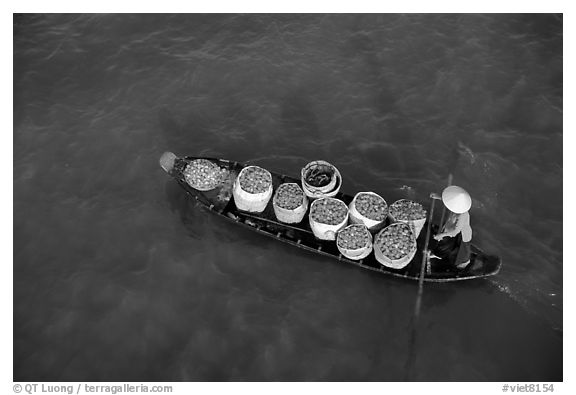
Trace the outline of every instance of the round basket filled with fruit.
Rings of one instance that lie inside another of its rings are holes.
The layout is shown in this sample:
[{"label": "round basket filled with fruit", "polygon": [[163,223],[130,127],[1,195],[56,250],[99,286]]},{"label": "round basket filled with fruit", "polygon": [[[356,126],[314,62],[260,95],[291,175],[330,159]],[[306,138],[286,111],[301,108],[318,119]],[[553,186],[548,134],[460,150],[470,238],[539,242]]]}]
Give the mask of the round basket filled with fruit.
[{"label": "round basket filled with fruit", "polygon": [[382,228],[385,224],[388,213],[388,206],[385,200],[379,195],[373,192],[358,192],[355,196],[349,206],[350,216],[350,220],[352,223],[363,224],[371,231],[376,231]]},{"label": "round basket filled with fruit", "polygon": [[185,168],[183,172],[184,179],[191,187],[200,191],[207,191],[212,190],[219,186],[228,176],[228,170],[220,167],[212,161],[205,159],[194,159]]},{"label": "round basket filled with fruit", "polygon": [[390,225],[380,231],[374,238],[374,251],[377,261],[383,265],[395,269],[402,269],[413,259],[417,248],[416,239],[409,225],[405,223],[399,222]]},{"label": "round basket filled with fruit", "polygon": [[372,235],[364,224],[350,224],[340,231],[338,232],[336,241],[338,250],[346,257],[350,259],[357,260],[363,259],[370,254],[373,248],[372,241]]},{"label": "round basket filled with fruit", "polygon": [[276,217],[280,222],[289,223],[297,223],[301,222],[308,208],[308,200],[304,193],[298,184],[294,183],[284,183],[279,186],[276,191],[273,198],[273,206]]},{"label": "round basket filled with fruit", "polygon": [[272,177],[270,172],[258,166],[249,166],[242,169],[235,181],[233,189],[233,194],[235,203],[238,209],[244,211],[261,213],[265,209],[272,195],[273,188],[272,183]]},{"label": "round basket filled with fruit", "polygon": [[309,218],[310,225],[313,232],[316,237],[323,240],[336,240],[336,233],[347,225],[348,221],[348,208],[344,202],[338,199],[328,197],[318,199],[312,202],[310,209]]},{"label": "round basket filled with fruit", "polygon": [[423,206],[420,203],[405,199],[400,199],[389,206],[389,215],[391,222],[402,222],[412,227],[415,237],[417,239],[426,221],[427,213]]}]

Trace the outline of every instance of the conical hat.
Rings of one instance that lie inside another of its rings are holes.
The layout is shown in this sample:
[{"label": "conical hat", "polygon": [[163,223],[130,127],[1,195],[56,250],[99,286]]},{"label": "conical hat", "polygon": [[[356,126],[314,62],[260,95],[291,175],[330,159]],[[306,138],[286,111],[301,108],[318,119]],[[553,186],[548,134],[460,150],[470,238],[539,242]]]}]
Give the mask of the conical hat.
[{"label": "conical hat", "polygon": [[470,209],[472,201],[470,196],[463,188],[456,186],[448,186],[442,193],[442,200],[446,207],[451,211],[455,213],[460,214],[466,212]]}]

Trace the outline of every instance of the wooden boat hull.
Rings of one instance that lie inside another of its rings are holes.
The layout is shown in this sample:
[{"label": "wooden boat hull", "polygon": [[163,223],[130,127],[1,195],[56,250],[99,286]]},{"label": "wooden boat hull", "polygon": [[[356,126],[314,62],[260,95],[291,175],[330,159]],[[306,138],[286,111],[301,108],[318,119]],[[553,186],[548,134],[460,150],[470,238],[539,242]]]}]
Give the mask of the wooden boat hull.
[{"label": "wooden boat hull", "polygon": [[[267,236],[302,249],[371,271],[396,277],[413,280],[419,280],[421,263],[427,260],[427,270],[423,281],[432,282],[448,282],[484,278],[495,275],[500,271],[501,261],[499,257],[486,254],[475,245],[471,245],[471,262],[468,268],[464,270],[457,270],[448,261],[437,259],[423,260],[423,248],[425,244],[426,231],[422,231],[417,241],[418,249],[413,259],[405,268],[397,270],[383,266],[375,258],[373,253],[362,260],[357,261],[346,258],[338,250],[335,242],[317,239],[313,234],[306,215],[300,224],[287,224],[281,223],[277,220],[270,200],[264,212],[256,214],[237,210],[232,193],[233,182],[238,174],[246,165],[238,162],[213,158],[188,156],[183,158],[177,158],[172,168],[168,169],[162,166],[180,185],[188,194],[199,202],[202,207],[228,221]],[[199,191],[193,188],[186,182],[182,173],[188,163],[195,159],[208,159],[229,171],[229,178],[220,186],[210,191]],[[276,173],[271,171],[274,191],[281,183],[290,182],[300,183],[300,179]],[[335,197],[344,201],[348,205],[354,197],[340,192]],[[429,247],[435,246],[436,241],[432,238],[429,242]]]}]

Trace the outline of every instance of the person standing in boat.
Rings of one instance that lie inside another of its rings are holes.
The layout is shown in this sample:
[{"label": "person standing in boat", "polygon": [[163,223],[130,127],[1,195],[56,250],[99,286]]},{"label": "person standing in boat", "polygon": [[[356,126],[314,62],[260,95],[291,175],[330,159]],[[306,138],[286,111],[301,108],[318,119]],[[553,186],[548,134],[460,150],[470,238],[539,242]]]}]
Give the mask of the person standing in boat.
[{"label": "person standing in boat", "polygon": [[[449,215],[441,232],[435,235],[434,239],[439,242],[436,249],[439,255],[445,255],[447,251],[449,255],[456,254],[454,264],[459,269],[465,269],[470,263],[470,244],[472,237],[472,230],[470,224],[470,216],[468,211],[471,207],[471,197],[463,188],[456,186],[449,186],[443,191],[441,196],[432,193],[432,198],[441,199],[445,206],[449,211]],[[436,254],[431,257],[438,257]]]}]

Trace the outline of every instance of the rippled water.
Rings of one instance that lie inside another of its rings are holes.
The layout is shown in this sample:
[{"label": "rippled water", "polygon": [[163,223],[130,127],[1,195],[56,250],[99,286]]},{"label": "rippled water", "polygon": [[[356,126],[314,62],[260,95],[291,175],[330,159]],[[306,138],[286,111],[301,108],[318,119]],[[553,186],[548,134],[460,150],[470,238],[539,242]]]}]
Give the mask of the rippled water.
[{"label": "rippled water", "polygon": [[[15,15],[14,24],[14,380],[295,380],[562,381],[562,17],[548,15],[125,15]],[[157,165],[158,157],[167,149],[182,155],[203,154],[254,163],[295,175],[308,160],[325,159],[337,165],[344,178],[344,191],[377,190],[389,201],[406,196],[428,204],[428,192],[442,190],[449,174],[473,195],[472,222],[475,244],[503,258],[503,271],[491,280],[445,285],[426,285],[415,344],[409,340],[418,284],[363,272],[233,227],[198,209]]]}]

